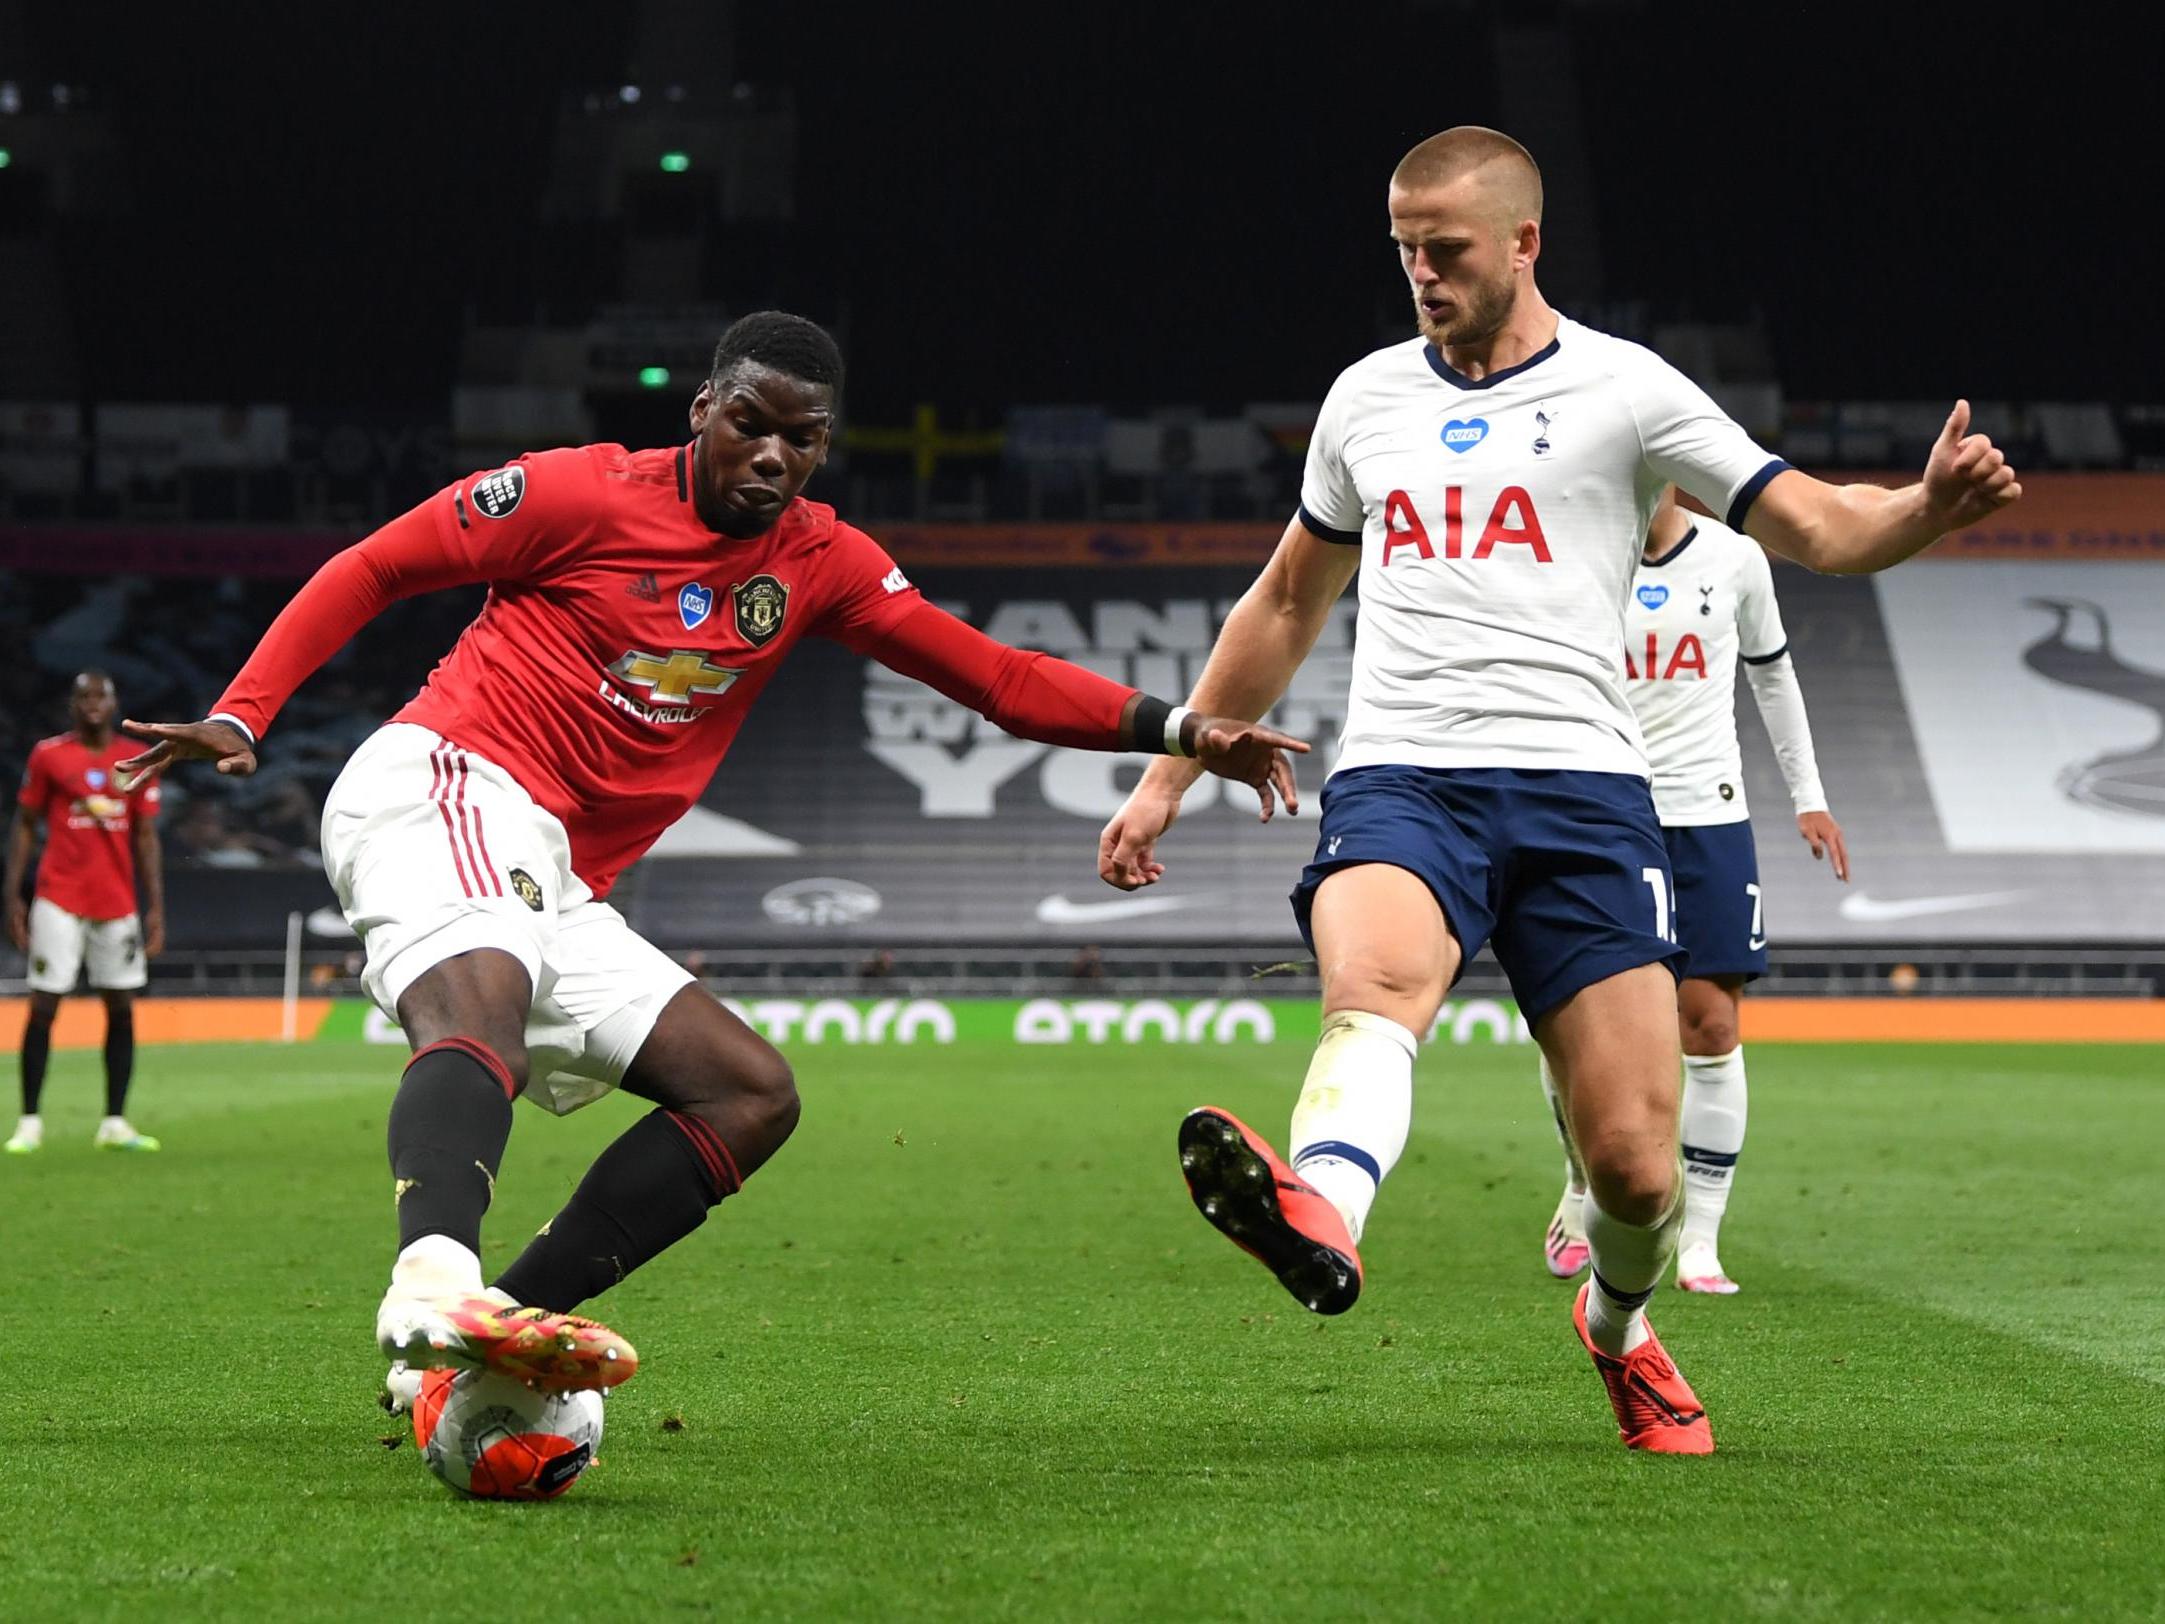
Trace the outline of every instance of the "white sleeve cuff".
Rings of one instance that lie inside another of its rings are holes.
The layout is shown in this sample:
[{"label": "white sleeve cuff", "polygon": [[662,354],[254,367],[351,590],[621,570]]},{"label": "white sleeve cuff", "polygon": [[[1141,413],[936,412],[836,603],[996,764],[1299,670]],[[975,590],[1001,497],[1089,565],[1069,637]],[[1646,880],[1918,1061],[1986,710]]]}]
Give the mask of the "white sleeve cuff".
[{"label": "white sleeve cuff", "polygon": [[1183,747],[1183,723],[1193,713],[1187,706],[1175,706],[1169,711],[1164,730],[1164,745],[1166,754],[1176,757],[1188,757],[1191,753]]},{"label": "white sleeve cuff", "polygon": [[205,720],[224,722],[242,733],[252,748],[260,742],[249,727],[237,717],[229,713],[211,713]]}]

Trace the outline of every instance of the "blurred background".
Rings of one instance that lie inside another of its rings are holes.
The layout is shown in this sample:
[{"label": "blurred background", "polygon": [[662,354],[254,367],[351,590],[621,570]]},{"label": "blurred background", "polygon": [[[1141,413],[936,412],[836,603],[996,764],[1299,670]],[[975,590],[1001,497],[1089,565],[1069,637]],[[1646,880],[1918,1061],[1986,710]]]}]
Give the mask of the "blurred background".
[{"label": "blurred background", "polygon": [[[0,776],[15,784],[31,742],[62,727],[72,672],[104,666],[132,716],[199,716],[299,580],[335,550],[459,476],[552,444],[675,442],[719,330],[745,310],[781,305],[831,325],[851,365],[839,451],[809,492],[876,534],[930,594],[997,634],[1177,696],[1292,511],[1314,410],[1341,366],[1412,331],[1383,213],[1383,180],[1408,145],[1455,122],[1498,125],[1532,148],[1548,183],[1543,290],[1571,316],[1657,347],[1778,453],[1813,471],[1910,477],[1957,393],[2026,473],[2023,505],[1889,577],[1847,581],[1776,571],[1827,787],[1856,864],[1846,890],[1808,858],[1749,704],[1742,718],[1780,990],[2159,993],[2165,944],[2165,331],[2153,313],[2165,179],[2153,99],[2165,57],[2144,30],[2088,30],[2065,9],[2006,40],[1972,17],[1812,8],[1809,33],[1725,10],[1640,3],[1107,6],[1058,17],[965,7],[772,9],[733,4],[165,7],[0,0],[0,636]],[[1310,844],[1313,817],[1263,827],[1207,779],[1168,848],[1169,883],[1125,900],[1094,880],[1094,840],[1141,764],[1028,745],[836,648],[809,646],[769,692],[707,796],[616,894],[636,925],[729,991],[1140,989],[1221,994],[1300,954],[1283,898]],[[163,823],[172,929],[153,991],[275,990],[294,913],[310,988],[349,991],[357,961],[315,855],[321,795],[351,749],[409,696],[479,602],[451,593],[398,606],[300,692],[250,781],[175,774]],[[1350,599],[1277,715],[1329,758],[1352,652]]]}]

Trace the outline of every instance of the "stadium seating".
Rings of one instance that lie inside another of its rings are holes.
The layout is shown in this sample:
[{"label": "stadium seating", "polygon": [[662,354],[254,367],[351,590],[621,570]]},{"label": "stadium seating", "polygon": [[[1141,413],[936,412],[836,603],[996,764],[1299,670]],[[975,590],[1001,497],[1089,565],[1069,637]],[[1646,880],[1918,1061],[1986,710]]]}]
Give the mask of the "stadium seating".
[{"label": "stadium seating", "polygon": [[[1772,934],[1784,943],[2140,941],[2154,935],[2165,878],[2165,818],[2098,803],[2113,792],[2090,767],[2128,727],[2143,732],[2142,674],[2165,671],[2154,563],[1929,561],[1876,581],[1824,578],[1783,566],[1776,576],[1831,800],[1849,835],[1857,879],[1841,888],[1793,836],[1786,795],[1748,702],[1740,705]],[[948,702],[826,644],[806,644],[783,682],[790,703],[756,710],[705,804],[625,881],[618,898],[641,929],[674,946],[960,943],[1227,943],[1283,950],[1292,940],[1283,896],[1312,842],[1314,797],[1341,714],[1352,632],[1348,602],[1296,683],[1279,719],[1319,744],[1301,770],[1307,815],[1258,826],[1249,795],[1206,780],[1168,849],[1169,881],[1141,900],[1122,899],[1094,878],[1096,832],[1133,779],[1134,765],[1010,740]],[[177,876],[215,872],[218,908],[175,924],[180,944],[274,940],[285,908],[330,901],[320,879],[307,883],[321,796],[354,744],[408,695],[478,601],[461,592],[399,605],[295,699],[251,781],[176,774],[165,829]],[[31,739],[59,725],[57,698],[69,670],[101,649],[131,714],[199,714],[292,583],[21,577],[10,580],[3,613],[31,657],[7,674],[0,771],[14,776]],[[1184,693],[1249,566],[1122,570],[911,567],[928,594],[1005,638],[1054,651],[1162,693]],[[2096,642],[2100,622],[2078,609],[2063,630],[2043,601],[2092,604],[2134,688],[2029,652]],[[1996,762],[1997,793],[1973,795],[1957,775],[1964,756]],[[1963,727],[1995,729],[1991,751],[1978,751]],[[1966,710],[1935,697],[1943,690],[1979,696]],[[2139,768],[2105,770],[2142,789]]]}]

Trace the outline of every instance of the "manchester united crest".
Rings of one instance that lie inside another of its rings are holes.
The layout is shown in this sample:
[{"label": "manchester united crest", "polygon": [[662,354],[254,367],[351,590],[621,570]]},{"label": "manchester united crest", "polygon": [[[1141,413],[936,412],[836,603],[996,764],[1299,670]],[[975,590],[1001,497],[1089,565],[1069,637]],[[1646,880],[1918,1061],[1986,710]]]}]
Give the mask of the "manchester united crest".
[{"label": "manchester united crest", "polygon": [[508,872],[513,891],[524,904],[538,913],[544,909],[544,894],[540,885],[523,869],[513,868]]},{"label": "manchester united crest", "polygon": [[762,573],[731,589],[737,631],[746,641],[756,647],[763,647],[774,639],[783,628],[789,588],[772,575]]}]

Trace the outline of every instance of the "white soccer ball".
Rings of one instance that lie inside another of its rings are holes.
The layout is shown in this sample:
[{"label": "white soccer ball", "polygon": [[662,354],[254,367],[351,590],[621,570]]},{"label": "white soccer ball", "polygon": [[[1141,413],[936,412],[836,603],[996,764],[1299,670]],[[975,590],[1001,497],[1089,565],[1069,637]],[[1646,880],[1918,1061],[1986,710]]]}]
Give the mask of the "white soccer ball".
[{"label": "white soccer ball", "polygon": [[425,1372],[412,1411],[415,1441],[431,1471],[452,1491],[467,1497],[501,1499],[548,1499],[564,1494],[592,1462],[603,1432],[603,1400],[597,1392],[542,1393],[504,1376],[485,1371],[436,1369]]}]

